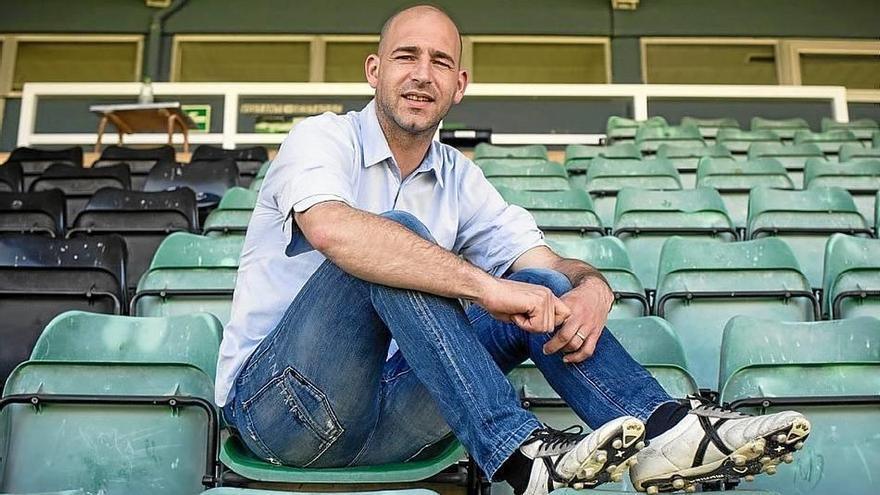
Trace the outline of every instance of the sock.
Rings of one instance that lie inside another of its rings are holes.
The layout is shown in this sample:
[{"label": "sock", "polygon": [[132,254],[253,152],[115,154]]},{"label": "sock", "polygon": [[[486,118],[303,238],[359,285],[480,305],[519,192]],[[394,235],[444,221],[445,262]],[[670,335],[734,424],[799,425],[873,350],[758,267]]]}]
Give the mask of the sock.
[{"label": "sock", "polygon": [[658,407],[647,420],[645,424],[646,428],[645,435],[645,439],[651,439],[671,429],[689,413],[690,406],[677,402],[667,402]]},{"label": "sock", "polygon": [[524,492],[528,485],[529,479],[531,472],[531,461],[523,455],[518,447],[514,452],[496,472],[496,478],[505,481],[514,489],[514,493],[519,494]]}]

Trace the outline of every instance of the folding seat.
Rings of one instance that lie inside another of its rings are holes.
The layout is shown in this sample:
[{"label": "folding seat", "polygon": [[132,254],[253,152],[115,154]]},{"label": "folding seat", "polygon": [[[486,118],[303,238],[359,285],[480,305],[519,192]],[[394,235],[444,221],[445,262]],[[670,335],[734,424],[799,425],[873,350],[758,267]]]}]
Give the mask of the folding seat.
[{"label": "folding seat", "polygon": [[0,492],[27,493],[61,492],[145,495],[154,494],[189,495],[215,485],[217,477],[218,412],[212,402],[213,382],[207,374],[192,365],[103,362],[29,361],[16,368],[7,382],[0,404],[5,427],[0,430],[0,452],[1,462]]},{"label": "folding seat", "polygon": [[732,242],[737,240],[737,232],[726,211],[722,198],[715,189],[703,188],[690,190],[650,191],[624,187],[618,194],[616,205],[613,235],[619,238],[626,247],[634,266],[635,272],[648,290],[656,287],[659,256],[665,240],[672,236],[709,238],[722,242]]},{"label": "folding seat", "polygon": [[863,238],[834,233],[827,243],[824,258],[823,292],[825,312],[832,319],[850,318],[864,315],[876,317],[880,317],[880,240]]},{"label": "folding seat", "polygon": [[846,143],[841,145],[838,154],[838,161],[842,163],[862,159],[880,159],[880,148],[867,147],[854,143]]},{"label": "folding seat", "polygon": [[551,249],[562,257],[577,259],[586,262],[600,271],[609,283],[615,295],[615,301],[608,316],[610,318],[633,318],[648,315],[650,310],[649,302],[645,292],[644,285],[633,271],[629,256],[622,242],[615,237],[608,236],[590,239],[586,239],[576,243],[564,243],[548,238],[547,242]]},{"label": "folding seat", "polygon": [[61,163],[79,167],[83,167],[83,153],[81,147],[74,147],[56,150],[49,150],[25,147],[20,147],[13,150],[9,155],[6,163],[18,163],[22,168],[24,177],[24,181],[22,190],[29,190],[31,182],[40,175],[51,165],[57,163]]},{"label": "folding seat", "polygon": [[547,160],[548,158],[546,146],[542,145],[502,146],[485,143],[479,143],[474,150],[473,160],[476,162],[488,159],[506,159],[515,160],[519,159],[536,160]]},{"label": "folding seat", "polygon": [[156,163],[161,162],[176,163],[176,156],[174,148],[168,144],[150,148],[130,148],[122,146],[110,145],[103,150],[99,159],[92,164],[93,168],[102,167],[124,163],[130,167],[132,190],[142,190],[149,172]]},{"label": "folding seat", "polygon": [[577,144],[567,145],[565,152],[565,167],[568,172],[576,174],[585,173],[588,169],[591,162],[594,158],[603,157],[609,160],[623,160],[638,161],[643,158],[637,146],[633,143],[619,143],[614,145],[604,146],[590,146]]},{"label": "folding seat", "polygon": [[703,146],[680,146],[676,145],[662,144],[657,151],[657,158],[668,160],[677,170],[681,178],[683,188],[694,188],[696,180],[696,173],[700,160],[704,157],[708,157],[719,160],[726,159],[733,162],[735,159],[730,151],[721,145]]},{"label": "folding seat", "polygon": [[496,187],[504,187],[532,191],[555,191],[566,190],[570,188],[567,174],[564,167],[559,163],[545,160],[519,159],[515,162],[488,159],[481,161],[479,165],[487,179]]},{"label": "folding seat", "polygon": [[268,153],[265,147],[257,146],[247,148],[225,149],[221,147],[209,145],[200,145],[194,151],[191,157],[191,162],[202,161],[212,161],[230,159],[234,159],[239,171],[239,184],[246,188],[255,177],[260,168],[269,161]]},{"label": "folding seat", "polygon": [[850,131],[860,140],[870,142],[873,133],[880,131],[880,124],[875,120],[867,118],[859,119],[847,122],[838,122],[830,118],[824,117],[821,121],[821,131],[824,132],[836,130],[846,130]]},{"label": "folding seat", "polygon": [[722,145],[736,155],[742,155],[746,154],[750,146],[756,143],[772,143],[781,144],[781,138],[772,131],[768,130],[747,131],[729,128],[725,128],[719,130],[716,136],[716,144]]},{"label": "folding seat", "polygon": [[852,132],[847,130],[836,130],[824,132],[800,131],[795,134],[794,143],[797,144],[812,143],[817,145],[825,154],[835,158],[837,157],[840,147],[845,144],[860,144],[860,142]]},{"label": "folding seat", "polygon": [[128,253],[126,289],[133,295],[138,282],[150,263],[159,245],[165,237],[174,232],[191,232],[199,230],[195,194],[187,188],[161,192],[126,191],[117,189],[105,188],[95,193],[73,223],[67,234],[68,238],[88,237],[96,234],[117,233],[124,239]]},{"label": "folding seat", "polygon": [[698,166],[696,188],[707,187],[718,191],[724,201],[729,216],[737,227],[743,228],[747,225],[749,193],[751,189],[757,187],[770,187],[780,189],[794,189],[794,185],[784,167],[774,158],[767,158],[744,161],[717,160],[712,158],[704,158]]},{"label": "folding seat", "polygon": [[685,116],[680,121],[680,126],[692,126],[698,128],[703,138],[708,141],[714,141],[718,131],[724,128],[733,128],[738,129],[740,126],[736,119],[727,117],[717,118],[700,118]]},{"label": "folding seat", "polygon": [[526,191],[498,186],[498,190],[506,202],[523,207],[531,213],[540,229],[544,232],[545,238],[555,240],[561,243],[579,243],[587,238],[604,235],[605,230],[593,209],[592,201],[586,191],[573,189],[562,191]]},{"label": "folding seat", "polygon": [[259,190],[266,175],[267,174],[272,162],[271,161],[263,164],[258,171],[255,177],[252,181],[249,186],[248,186],[250,190],[259,191]]},{"label": "folding seat", "polygon": [[585,188],[592,198],[595,209],[604,225],[613,225],[616,198],[618,191],[627,187],[651,190],[676,190],[682,188],[680,176],[670,162],[661,159],[645,160],[637,163],[608,160],[600,157],[595,159],[586,175]]},{"label": "folding seat", "polygon": [[850,195],[844,189],[837,187],[816,187],[800,191],[787,191],[760,187],[753,189],[750,194],[747,239],[754,239],[771,236],[784,239],[792,249],[812,287],[819,288],[822,284],[822,267],[818,260],[823,259],[827,239],[834,233],[846,233],[856,235],[871,236],[871,229],[857,209]]},{"label": "folding seat", "polygon": [[53,237],[63,237],[65,229],[65,203],[64,194],[56,189],[32,193],[0,192],[0,233],[37,233]]},{"label": "folding seat", "polygon": [[733,316],[743,314],[786,321],[812,321],[821,317],[819,304],[791,249],[783,240],[773,238],[731,243],[674,237],[666,241],[661,252],[657,288],[654,300],[654,314],[667,320],[676,331],[684,347],[689,369],[700,387],[707,388],[717,385],[719,365],[719,352],[724,325]]},{"label": "folding seat", "polygon": [[129,169],[127,165],[121,164],[98,168],[84,168],[61,164],[53,164],[41,175],[31,183],[29,191],[36,192],[52,189],[59,189],[64,193],[66,205],[66,218],[69,227],[78,214],[85,206],[89,199],[94,193],[103,188],[112,188],[130,190],[131,186]]},{"label": "folding seat", "polygon": [[752,131],[767,130],[774,132],[782,139],[787,141],[791,141],[796,133],[800,131],[810,131],[809,125],[805,119],[801,118],[777,119],[770,119],[758,117],[753,117],[751,121],[750,128]]},{"label": "folding seat", "polygon": [[23,189],[23,173],[21,164],[17,162],[8,162],[0,166],[0,192],[21,192]]},{"label": "folding seat", "polygon": [[840,187],[846,189],[851,195],[858,209],[869,225],[873,225],[874,217],[874,198],[880,187],[880,158],[859,160],[843,163],[830,162],[823,159],[808,159],[804,183],[805,188],[818,187]]},{"label": "folding seat", "polygon": [[116,236],[100,236],[72,241],[28,234],[1,234],[0,239],[0,321],[4,322],[0,329],[0,381],[4,380],[15,365],[27,358],[38,336],[47,323],[59,313],[76,309],[101,313],[122,314],[126,301],[123,287],[125,272],[125,249],[122,239]]},{"label": "folding seat", "polygon": [[167,316],[197,312],[204,312],[214,314],[224,325],[228,322],[241,249],[244,240],[243,236],[206,237],[182,232],[170,234],[160,245],[149,267],[139,282],[136,293],[131,302],[130,314],[140,316]]},{"label": "folding seat", "polygon": [[77,311],[69,311],[59,315],[50,322],[39,336],[30,357],[30,361],[112,362],[181,364],[195,366],[213,380],[216,375],[216,368],[223,327],[213,315],[201,313],[164,317],[136,317],[102,314]]},{"label": "folding seat", "polygon": [[668,126],[667,120],[660,116],[655,116],[643,121],[639,121],[625,117],[611,116],[608,120],[606,126],[606,140],[610,143],[630,142],[634,141],[639,128],[644,127],[664,127]]},{"label": "folding seat", "polygon": [[764,158],[771,158],[780,162],[785,168],[797,188],[803,186],[803,171],[807,160],[814,158],[824,158],[825,156],[821,149],[813,143],[797,144],[765,143],[755,143],[750,146],[748,150],[748,159],[753,160]]},{"label": "folding seat", "polygon": [[227,190],[238,185],[238,170],[234,161],[230,159],[211,161],[193,161],[187,164],[181,164],[162,162],[156,164],[150,172],[144,187],[144,191],[164,191],[184,187],[188,187],[195,192],[199,209],[199,220],[202,225],[210,210],[216,207],[220,200]]},{"label": "folding seat", "polygon": [[203,230],[204,235],[241,235],[245,233],[257,200],[258,192],[239,187],[235,187],[228,190],[221,200],[217,208],[208,215]]},{"label": "folding seat", "polygon": [[706,146],[699,129],[693,126],[681,126],[655,127],[645,126],[638,129],[635,140],[641,152],[645,154],[651,154],[655,153],[660,145],[667,144],[679,146]]},{"label": "folding seat", "polygon": [[754,488],[809,495],[874,493],[876,489],[876,470],[880,462],[880,451],[875,433],[880,416],[880,320],[868,317],[827,322],[789,323],[738,316],[731,321],[725,330],[722,346],[721,401],[742,412],[766,414],[793,409],[803,413],[811,423],[810,437],[790,466],[780,466],[778,476],[762,476],[754,481]]}]

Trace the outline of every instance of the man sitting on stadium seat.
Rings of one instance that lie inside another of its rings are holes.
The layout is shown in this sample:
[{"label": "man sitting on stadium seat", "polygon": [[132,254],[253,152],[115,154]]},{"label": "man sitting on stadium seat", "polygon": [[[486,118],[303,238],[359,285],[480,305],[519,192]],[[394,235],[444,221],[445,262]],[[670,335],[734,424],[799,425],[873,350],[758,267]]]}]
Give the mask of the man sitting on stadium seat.
[{"label": "man sitting on stadium seat", "polygon": [[[532,217],[524,209],[506,204],[474,164],[455,149],[432,140],[440,121],[463,97],[469,74],[460,68],[461,40],[454,22],[436,7],[418,6],[401,11],[385,23],[377,52],[366,59],[365,72],[376,98],[360,112],[312,117],[297,125],[284,142],[262,186],[243,249],[230,323],[226,327],[219,360],[216,401],[249,449],[268,462],[303,467],[336,467],[408,461],[452,431],[490,478],[508,481],[517,493],[542,494],[562,486],[589,487],[620,478],[629,467],[637,489],[652,492],[694,487],[697,482],[728,480],[772,470],[802,444],[810,424],[795,411],[753,418],[695,400],[684,403],[672,400],[644,368],[634,361],[609,332],[602,330],[614,297],[604,278],[589,264],[560,257],[548,248]],[[558,393],[594,431],[589,435],[546,427],[522,406],[504,374],[530,358]],[[465,311],[458,299],[473,301]]]}]

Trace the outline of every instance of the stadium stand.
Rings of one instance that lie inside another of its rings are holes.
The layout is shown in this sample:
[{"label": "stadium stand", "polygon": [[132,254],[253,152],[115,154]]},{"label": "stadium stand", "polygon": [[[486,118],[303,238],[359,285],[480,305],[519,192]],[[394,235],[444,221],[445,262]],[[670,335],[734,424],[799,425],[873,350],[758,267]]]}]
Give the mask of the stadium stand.
[{"label": "stadium stand", "polygon": [[20,163],[16,162],[10,162],[0,166],[0,192],[21,192],[23,188],[23,171]]},{"label": "stadium stand", "polygon": [[24,176],[23,190],[30,190],[30,186],[31,182],[53,164],[57,163],[61,163],[79,167],[83,167],[83,150],[79,147],[73,147],[56,150],[41,149],[26,147],[18,147],[11,152],[5,164],[18,163],[22,168]]},{"label": "stadium stand", "polygon": [[666,191],[652,191],[628,188],[618,191],[615,213],[613,235],[621,239],[629,254],[635,272],[648,289],[655,289],[660,252],[666,239],[673,236],[706,237],[725,242],[737,241],[738,234],[726,211],[723,201],[717,191],[707,188]]},{"label": "stadium stand", "polygon": [[30,185],[29,192],[38,192],[53,189],[58,189],[64,193],[66,206],[66,217],[69,227],[86,204],[94,193],[103,188],[131,189],[130,172],[127,164],[120,164],[98,168],[85,168],[62,164],[52,164],[38,177]]},{"label": "stadium stand", "polygon": [[696,181],[696,173],[700,160],[704,157],[708,157],[720,160],[725,159],[732,161],[736,159],[727,149],[720,145],[704,146],[700,145],[696,146],[661,144],[656,152],[657,158],[669,161],[679,173],[682,183],[683,188],[694,188]]},{"label": "stadium stand", "polygon": [[690,126],[697,127],[700,131],[700,133],[704,140],[714,143],[715,138],[719,130],[725,128],[739,128],[739,124],[737,120],[731,117],[709,118],[701,118],[686,116],[680,120],[680,126]]},{"label": "stadium stand", "polygon": [[541,159],[519,158],[514,160],[508,159],[485,159],[478,162],[486,178],[496,187],[503,187],[531,191],[556,191],[570,189],[568,177],[564,167],[559,163]]},{"label": "stadium stand", "polygon": [[606,125],[606,138],[609,144],[634,141],[638,130],[643,127],[667,127],[668,123],[665,118],[658,116],[654,116],[642,121],[624,117],[616,116],[610,116]]},{"label": "stadium stand", "polygon": [[789,142],[793,140],[796,133],[800,131],[811,131],[808,122],[802,118],[776,119],[771,119],[759,117],[755,117],[751,119],[750,128],[753,131],[757,131],[768,130],[773,132],[783,140]]},{"label": "stadium stand", "polygon": [[866,160],[858,160],[842,163],[829,162],[821,159],[811,159],[807,162],[804,180],[804,188],[819,187],[841,187],[849,192],[858,209],[869,225],[873,225],[874,215],[874,198],[880,187],[880,159]]},{"label": "stadium stand", "polygon": [[217,208],[208,215],[203,230],[204,235],[240,235],[245,233],[257,199],[257,192],[240,187],[235,187],[228,190],[224,195]]},{"label": "stadium stand", "polygon": [[648,190],[676,190],[682,188],[680,176],[670,162],[660,159],[647,160],[639,162],[619,161],[609,160],[600,157],[593,160],[585,178],[585,188],[592,198],[595,210],[605,226],[613,225],[616,199],[619,190],[627,187]]},{"label": "stadium stand", "polygon": [[565,168],[571,174],[585,174],[594,158],[601,157],[611,160],[625,160],[636,161],[641,160],[642,156],[637,146],[633,143],[619,143],[606,146],[591,146],[575,144],[569,145],[565,148]]},{"label": "stadium stand", "polygon": [[880,349],[880,319],[865,317],[830,322],[794,323],[736,316],[725,327],[721,351],[721,400],[738,410],[763,414],[789,409],[799,410],[809,418],[812,425],[810,439],[803,447],[803,454],[794,456],[792,468],[785,470],[786,476],[763,476],[755,480],[755,488],[775,490],[781,493],[818,494],[837,493],[872,493],[875,488],[872,478],[880,459],[875,437],[869,433],[880,418]]},{"label": "stadium stand", "polygon": [[832,319],[848,318],[866,315],[880,318],[880,240],[862,238],[840,234],[834,234],[827,243],[824,255],[824,267],[823,292],[825,313]]},{"label": "stadium stand", "polygon": [[748,131],[730,128],[724,128],[719,130],[716,136],[716,143],[722,145],[735,155],[743,155],[747,153],[750,146],[756,143],[770,143],[781,144],[781,139],[775,132],[768,130],[756,130]]},{"label": "stadium stand", "polygon": [[245,148],[240,148],[229,150],[220,147],[208,145],[200,145],[194,151],[191,157],[191,162],[206,161],[214,161],[230,159],[234,160],[239,171],[239,184],[244,187],[248,186],[264,163],[268,162],[268,152],[264,147],[260,146]]},{"label": "stadium stand", "polygon": [[0,192],[0,233],[35,233],[44,234],[50,237],[63,237],[65,230],[65,203],[64,194],[55,188],[42,192],[30,193]]},{"label": "stadium stand", "polygon": [[729,216],[736,226],[742,228],[746,226],[749,206],[749,192],[756,187],[769,187],[779,189],[794,189],[794,185],[784,167],[774,158],[768,158],[743,161],[734,161],[705,157],[698,164],[696,186],[700,188],[712,188],[718,191],[724,202]]},{"label": "stadium stand", "polygon": [[693,126],[668,126],[664,127],[656,126],[643,126],[638,129],[635,137],[635,141],[641,152],[646,155],[655,154],[659,146],[663,145],[688,146],[706,146],[699,129]]},{"label": "stadium stand", "polygon": [[815,143],[795,144],[767,143],[753,143],[748,150],[748,159],[753,160],[764,158],[771,158],[777,160],[784,166],[791,179],[794,186],[800,188],[803,184],[803,173],[806,161],[812,158],[824,159],[825,155]]},{"label": "stadium stand", "polygon": [[794,191],[779,190],[761,187],[752,189],[749,199],[749,214],[747,230],[747,239],[755,239],[768,236],[777,237],[784,240],[791,248],[812,287],[819,288],[822,284],[822,267],[816,260],[823,259],[826,241],[831,234],[838,232],[864,236],[871,236],[871,230],[863,217],[858,211],[850,194],[840,187],[814,187],[808,190]]}]

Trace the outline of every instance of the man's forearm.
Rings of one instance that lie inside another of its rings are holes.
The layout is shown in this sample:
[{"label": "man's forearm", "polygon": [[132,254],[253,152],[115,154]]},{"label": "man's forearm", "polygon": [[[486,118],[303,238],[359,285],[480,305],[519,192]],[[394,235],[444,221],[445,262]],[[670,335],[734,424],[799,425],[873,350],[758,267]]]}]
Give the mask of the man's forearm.
[{"label": "man's forearm", "polygon": [[312,208],[320,209],[321,222],[333,227],[321,230],[321,239],[312,239],[306,231],[307,237],[314,247],[345,271],[361,279],[394,287],[418,290],[446,297],[477,299],[494,281],[493,277],[441,247],[422,238],[397,222],[338,203],[322,203]]},{"label": "man's forearm", "polygon": [[570,281],[573,287],[577,287],[587,282],[598,280],[611,288],[604,276],[595,268],[579,260],[566,258],[560,258],[555,261],[553,269],[565,275]]}]

